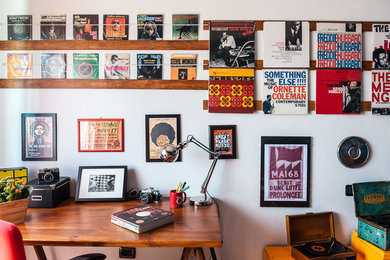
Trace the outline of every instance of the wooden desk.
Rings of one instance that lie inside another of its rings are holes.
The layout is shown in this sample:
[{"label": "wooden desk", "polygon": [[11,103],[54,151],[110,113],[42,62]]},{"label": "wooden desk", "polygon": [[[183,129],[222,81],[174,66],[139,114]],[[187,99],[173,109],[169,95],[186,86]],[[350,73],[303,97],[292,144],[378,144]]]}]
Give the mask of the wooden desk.
[{"label": "wooden desk", "polygon": [[93,202],[75,203],[72,199],[64,202],[55,208],[50,209],[38,208],[28,208],[25,223],[18,225],[23,237],[24,245],[33,245],[39,260],[46,260],[42,246],[83,246],[116,247],[184,247],[181,258],[186,260],[191,253],[198,254],[199,259],[205,259],[202,247],[210,248],[212,259],[217,259],[213,247],[222,247],[222,243],[220,227],[216,205],[205,206],[196,208],[186,203],[183,208],[175,209],[169,209],[169,199],[164,197],[163,201],[151,205],[174,212],[175,216],[174,223],[161,227],[143,234],[135,233],[111,223],[110,218],[112,213],[140,205],[139,200],[122,202]]}]

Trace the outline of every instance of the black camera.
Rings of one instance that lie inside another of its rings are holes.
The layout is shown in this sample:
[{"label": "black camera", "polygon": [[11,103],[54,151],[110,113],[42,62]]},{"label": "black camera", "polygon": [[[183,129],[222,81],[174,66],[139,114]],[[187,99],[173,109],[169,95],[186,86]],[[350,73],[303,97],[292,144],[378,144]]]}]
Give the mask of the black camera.
[{"label": "black camera", "polygon": [[160,201],[160,199],[161,195],[159,191],[154,189],[153,187],[149,187],[149,188],[142,190],[141,190],[140,194],[141,202],[147,204],[145,203],[149,203],[153,201],[156,202]]},{"label": "black camera", "polygon": [[59,168],[46,168],[42,169],[39,169],[38,178],[38,184],[45,184],[54,182],[59,180]]}]

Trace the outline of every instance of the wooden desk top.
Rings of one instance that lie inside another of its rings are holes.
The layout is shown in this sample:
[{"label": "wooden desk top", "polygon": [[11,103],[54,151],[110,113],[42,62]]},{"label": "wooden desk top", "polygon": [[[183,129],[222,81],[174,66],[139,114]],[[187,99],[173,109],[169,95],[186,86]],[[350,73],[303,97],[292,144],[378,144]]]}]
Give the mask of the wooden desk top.
[{"label": "wooden desk top", "polygon": [[90,202],[76,203],[71,199],[64,202],[55,208],[29,208],[26,215],[25,223],[18,225],[23,237],[24,243],[26,245],[67,246],[96,246],[119,247],[222,247],[222,243],[221,234],[216,205],[214,204],[202,207],[192,207],[187,202],[183,208],[175,209],[169,209],[169,199],[164,197],[162,202],[150,204],[153,206],[174,212],[175,216],[175,222],[142,234],[138,234],[111,223],[110,218],[111,214],[123,210],[137,206],[141,204],[140,200],[121,202]]}]

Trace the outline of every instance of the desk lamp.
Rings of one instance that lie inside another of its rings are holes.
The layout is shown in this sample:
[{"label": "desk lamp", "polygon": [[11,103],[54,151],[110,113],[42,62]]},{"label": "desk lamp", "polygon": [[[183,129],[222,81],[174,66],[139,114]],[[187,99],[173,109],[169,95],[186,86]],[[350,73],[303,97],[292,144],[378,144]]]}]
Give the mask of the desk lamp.
[{"label": "desk lamp", "polygon": [[213,202],[207,195],[207,187],[208,185],[216,164],[221,152],[215,152],[209,149],[208,147],[201,143],[191,135],[187,135],[187,140],[181,142],[176,146],[172,144],[168,144],[163,146],[160,153],[160,157],[163,161],[168,162],[175,162],[177,159],[181,150],[187,147],[190,142],[194,143],[199,147],[213,156],[213,161],[206,177],[201,187],[200,193],[204,195],[200,196],[191,197],[190,204],[196,206],[204,206],[209,205]]}]

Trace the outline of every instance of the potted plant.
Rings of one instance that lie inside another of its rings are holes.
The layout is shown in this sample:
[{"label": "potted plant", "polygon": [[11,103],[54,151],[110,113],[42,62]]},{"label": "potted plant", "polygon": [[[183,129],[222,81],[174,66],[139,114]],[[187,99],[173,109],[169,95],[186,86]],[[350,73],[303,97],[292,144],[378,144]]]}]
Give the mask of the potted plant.
[{"label": "potted plant", "polygon": [[13,178],[10,176],[0,179],[0,219],[17,224],[23,223],[25,218],[26,212],[28,207],[29,197],[31,193],[32,188],[25,186],[26,182],[22,179],[18,178]]}]

